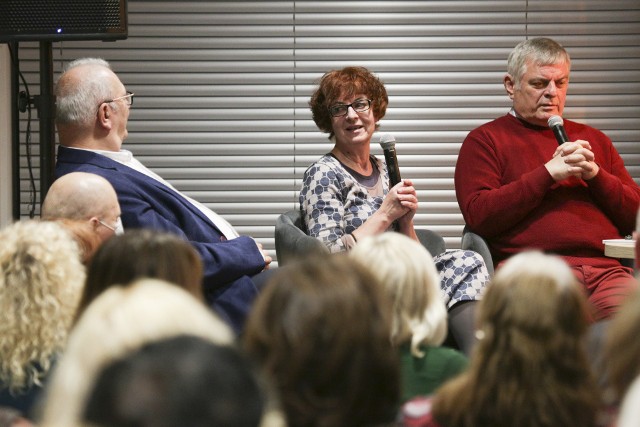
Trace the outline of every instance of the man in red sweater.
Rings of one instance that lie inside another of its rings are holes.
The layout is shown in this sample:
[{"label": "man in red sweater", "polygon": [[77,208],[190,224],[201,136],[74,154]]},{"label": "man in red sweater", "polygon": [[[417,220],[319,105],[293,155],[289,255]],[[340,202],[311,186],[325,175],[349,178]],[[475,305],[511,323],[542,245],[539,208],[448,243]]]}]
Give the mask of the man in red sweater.
[{"label": "man in red sweater", "polygon": [[623,161],[609,138],[597,129],[569,120],[563,122],[570,141],[559,145],[547,123],[549,117],[563,113],[570,73],[570,57],[562,46],[549,38],[536,38],[519,43],[509,56],[504,85],[513,105],[508,114],[472,130],[462,144],[455,171],[455,184],[457,199],[467,227],[487,240],[496,266],[510,256],[527,249],[537,249],[563,256],[584,286],[595,309],[594,319],[608,318],[633,287],[632,270],[621,265],[617,259],[605,257],[602,240],[620,238],[633,233],[640,200],[640,189],[626,170]]}]

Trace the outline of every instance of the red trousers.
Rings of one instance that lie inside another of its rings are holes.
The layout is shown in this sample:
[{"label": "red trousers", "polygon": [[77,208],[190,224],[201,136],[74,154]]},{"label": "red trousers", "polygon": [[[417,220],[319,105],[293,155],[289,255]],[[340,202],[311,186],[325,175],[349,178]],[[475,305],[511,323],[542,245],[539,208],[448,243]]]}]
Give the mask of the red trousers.
[{"label": "red trousers", "polygon": [[586,265],[572,267],[574,273],[578,279],[584,286],[587,292],[589,301],[593,309],[592,317],[594,321],[605,319],[610,317],[614,314],[621,303],[632,293],[637,289],[638,283],[633,276],[633,270],[627,267],[622,266],[604,267],[598,267]]}]

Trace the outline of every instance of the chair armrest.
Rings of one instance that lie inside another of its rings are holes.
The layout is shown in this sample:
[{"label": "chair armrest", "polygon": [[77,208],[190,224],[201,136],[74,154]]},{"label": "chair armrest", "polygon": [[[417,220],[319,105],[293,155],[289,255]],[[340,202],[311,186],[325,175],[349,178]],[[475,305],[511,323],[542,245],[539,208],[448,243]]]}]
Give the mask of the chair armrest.
[{"label": "chair armrest", "polygon": [[298,219],[300,215],[298,211],[289,211],[277,217],[275,228],[275,246],[278,265],[282,266],[291,262],[298,258],[315,254],[328,252],[327,247],[319,240],[306,234],[296,223],[301,224]]},{"label": "chair armrest", "polygon": [[468,229],[466,225],[463,230],[461,246],[463,250],[469,250],[477,252],[483,258],[490,275],[493,276],[494,272],[494,268],[492,256],[488,244],[484,238]]}]

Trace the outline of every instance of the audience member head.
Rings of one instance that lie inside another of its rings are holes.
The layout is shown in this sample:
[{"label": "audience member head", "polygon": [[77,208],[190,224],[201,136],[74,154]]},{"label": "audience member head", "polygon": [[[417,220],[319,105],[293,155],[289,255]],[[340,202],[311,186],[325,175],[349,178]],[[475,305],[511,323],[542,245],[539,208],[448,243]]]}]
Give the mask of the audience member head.
[{"label": "audience member head", "polygon": [[506,261],[497,271],[480,304],[478,336],[480,340],[472,356],[468,371],[443,386],[437,394],[434,403],[434,413],[438,422],[449,427],[474,425],[563,426],[594,426],[600,399],[586,354],[584,338],[588,326],[589,316],[586,298],[571,270],[560,258],[532,251],[516,255]]},{"label": "audience member head", "polygon": [[178,236],[164,232],[142,229],[129,231],[125,234],[116,236],[106,242],[99,248],[88,267],[86,283],[78,311],[79,317],[86,308],[103,290],[115,285],[127,285],[138,279],[147,277],[160,279],[178,285],[186,290],[198,299],[203,301],[202,288],[202,264],[198,253],[190,244]]},{"label": "audience member head", "polygon": [[232,331],[207,307],[184,290],[174,285],[155,279],[142,279],[127,287],[114,286],[106,290],[89,305],[77,322],[70,336],[66,350],[55,370],[47,394],[41,426],[72,426],[78,423],[87,398],[99,371],[107,364],[140,347],[149,342],[179,335],[195,335],[219,344],[231,344],[234,338]]},{"label": "audience member head", "polygon": [[61,218],[53,220],[53,221],[65,229],[76,242],[78,246],[79,250],[80,259],[83,265],[87,266],[90,262],[95,252],[102,242],[101,237],[97,235],[89,222],[72,219]]},{"label": "audience member head", "polygon": [[363,239],[350,251],[350,255],[362,263],[376,266],[371,270],[385,288],[393,303],[393,311],[391,335],[392,344],[399,346],[406,343],[411,343],[411,352],[420,358],[424,354],[419,348],[420,344],[439,346],[445,340],[447,331],[447,311],[441,296],[439,276],[432,257],[423,245],[402,234],[396,233],[384,233]]},{"label": "audience member head", "polygon": [[89,222],[92,229],[99,237],[102,242],[116,234],[121,234],[123,230],[120,218],[121,212],[116,193],[110,183],[104,178],[94,174],[83,172],[73,172],[56,179],[49,189],[42,205],[41,217],[46,220],[67,219]]},{"label": "audience member head", "polygon": [[181,336],[150,343],[121,359],[114,361],[101,372],[91,393],[84,414],[85,421],[96,427],[136,426],[143,427],[201,426],[232,427],[259,427],[266,401],[262,387],[248,362],[236,348],[229,346],[220,346],[195,336]]},{"label": "audience member head", "polygon": [[2,318],[0,325],[0,384],[15,392],[23,391],[40,382],[48,373],[52,360],[65,346],[67,336],[79,299],[85,277],[84,268],[80,261],[78,246],[69,234],[58,224],[33,220],[23,220],[8,226],[0,231],[0,311]]},{"label": "audience member head", "polygon": [[634,379],[640,375],[640,341],[638,337],[640,333],[640,290],[636,290],[629,299],[624,302],[609,325],[605,339],[603,360],[606,371],[606,382],[608,386],[605,395],[606,402],[617,406]]},{"label": "audience member head", "polygon": [[98,58],[82,58],[71,62],[67,65],[55,86],[54,92],[56,97],[56,123],[61,145],[80,148],[99,149],[111,151],[119,151],[122,144],[128,133],[126,127],[133,95],[125,90],[125,87],[106,61]]},{"label": "audience member head", "polygon": [[372,101],[371,106],[376,122],[384,117],[388,103],[388,96],[383,83],[365,67],[347,67],[342,69],[329,71],[321,78],[318,85],[309,102],[313,119],[320,131],[329,133],[329,139],[333,138],[334,134],[332,119],[329,108],[342,98],[348,98],[362,94]]},{"label": "audience member head", "polygon": [[563,46],[552,39],[551,38],[536,38],[528,39],[519,43],[511,52],[508,57],[507,68],[507,72],[513,80],[515,87],[519,87],[522,77],[526,72],[528,67],[532,65],[541,66],[560,64],[567,64],[570,69],[571,61],[569,55]]},{"label": "audience member head", "polygon": [[381,424],[394,419],[399,397],[399,361],[395,350],[390,343],[390,303],[381,286],[366,268],[345,255],[325,255],[292,264],[285,270],[276,272],[257,299],[249,318],[243,339],[246,350],[264,370],[275,386],[289,426],[360,426]]}]

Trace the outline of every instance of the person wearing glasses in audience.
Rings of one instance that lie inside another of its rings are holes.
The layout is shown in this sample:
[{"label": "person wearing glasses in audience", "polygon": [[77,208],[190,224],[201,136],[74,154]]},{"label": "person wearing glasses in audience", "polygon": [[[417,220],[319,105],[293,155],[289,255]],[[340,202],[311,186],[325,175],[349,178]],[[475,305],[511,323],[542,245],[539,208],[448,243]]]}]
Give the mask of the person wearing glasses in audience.
[{"label": "person wearing glasses in audience", "polygon": [[208,302],[236,331],[240,332],[251,304],[268,274],[262,274],[268,267],[272,259],[252,237],[239,235],[227,221],[200,203],[183,194],[162,178],[139,162],[130,151],[121,148],[128,135],[127,125],[134,94],[128,91],[106,61],[96,58],[82,58],[69,63],[55,86],[56,104],[56,124],[60,142],[55,171],[56,178],[75,171],[94,173],[106,178],[116,191],[122,212],[121,218],[124,228],[150,228],[174,233],[191,242],[201,256],[204,267],[203,291]]},{"label": "person wearing glasses in audience", "polygon": [[41,208],[41,219],[46,220],[69,219],[88,222],[91,228],[102,242],[113,236],[124,232],[121,220],[121,212],[116,193],[110,183],[102,177],[94,174],[82,172],[73,172],[57,179],[48,190]]},{"label": "person wearing glasses in audience", "polygon": [[81,248],[83,264],[87,265],[100,245],[107,240],[124,232],[121,220],[121,211],[115,190],[105,178],[91,173],[81,172],[73,172],[57,179],[48,190],[41,207],[41,219],[60,223],[73,234]]},{"label": "person wearing glasses in audience", "polygon": [[[320,131],[327,133],[334,145],[331,151],[323,156],[305,171],[299,198],[303,217],[308,234],[321,240],[332,254],[349,250],[365,237],[379,234],[393,229],[417,241],[413,218],[418,208],[418,197],[412,181],[406,178],[389,189],[389,177],[385,161],[370,154],[371,139],[386,111],[388,98],[384,84],[365,67],[347,67],[343,69],[329,71],[321,79],[309,102],[314,120]],[[481,257],[474,252],[457,250],[433,255],[440,275],[440,286],[449,311],[450,329],[460,349],[469,354],[475,340],[473,333],[474,308],[489,280],[489,274]]]}]

